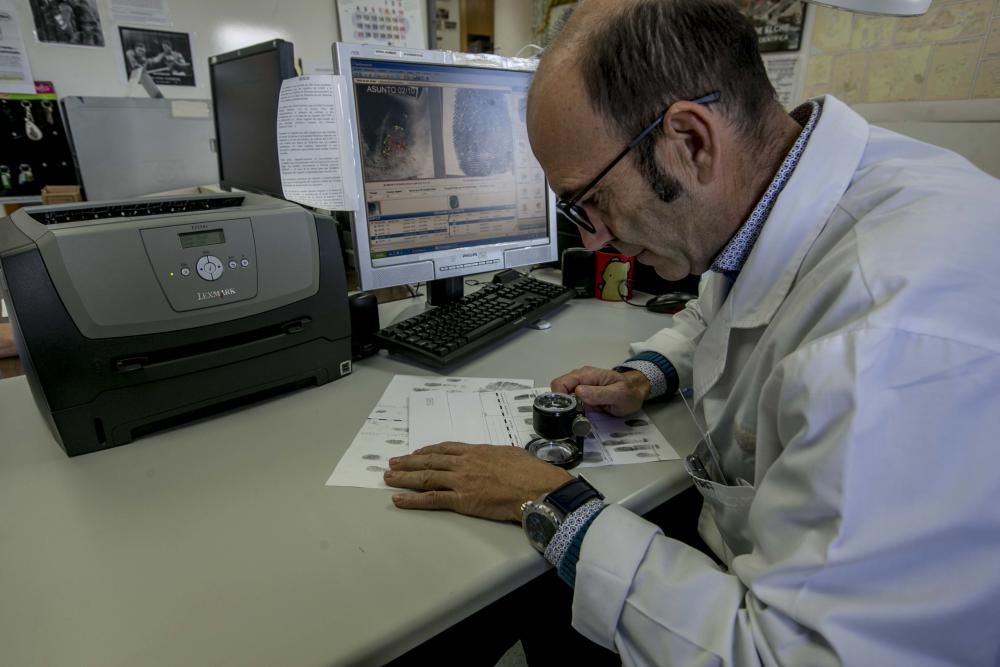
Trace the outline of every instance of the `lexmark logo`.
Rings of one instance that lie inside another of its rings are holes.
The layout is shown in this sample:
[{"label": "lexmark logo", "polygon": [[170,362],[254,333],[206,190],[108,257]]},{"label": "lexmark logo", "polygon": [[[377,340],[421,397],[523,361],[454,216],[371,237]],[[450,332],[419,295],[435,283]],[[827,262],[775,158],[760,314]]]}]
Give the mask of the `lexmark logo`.
[{"label": "lexmark logo", "polygon": [[218,290],[214,290],[206,292],[197,292],[198,301],[211,300],[223,298],[230,296],[235,296],[238,291],[234,288],[225,288]]}]

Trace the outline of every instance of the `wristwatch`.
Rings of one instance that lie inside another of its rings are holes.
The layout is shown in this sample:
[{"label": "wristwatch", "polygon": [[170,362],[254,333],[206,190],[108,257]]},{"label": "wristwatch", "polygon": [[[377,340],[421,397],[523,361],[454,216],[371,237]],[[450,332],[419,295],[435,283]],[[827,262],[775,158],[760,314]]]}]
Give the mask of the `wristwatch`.
[{"label": "wristwatch", "polygon": [[533,501],[527,501],[522,504],[522,525],[531,546],[541,553],[545,552],[546,547],[558,531],[566,516],[592,499],[604,499],[603,495],[586,480],[582,477],[576,477],[549,493]]}]

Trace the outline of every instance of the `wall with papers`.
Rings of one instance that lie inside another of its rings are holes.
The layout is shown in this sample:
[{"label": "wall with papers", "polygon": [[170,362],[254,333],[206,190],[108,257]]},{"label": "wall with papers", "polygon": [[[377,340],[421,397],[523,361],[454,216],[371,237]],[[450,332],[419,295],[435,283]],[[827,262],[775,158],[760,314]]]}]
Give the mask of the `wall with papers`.
[{"label": "wall with papers", "polygon": [[[141,27],[190,34],[195,86],[161,86],[166,98],[210,98],[207,62],[209,56],[275,38],[281,38],[292,42],[306,72],[331,72],[332,66],[331,43],[338,39],[339,31],[335,4],[330,0],[296,0],[292,2],[277,0],[167,0],[171,24]],[[97,1],[105,43],[104,47],[63,45],[39,42],[36,38],[34,21],[28,0],[15,0],[21,32],[35,80],[54,82],[58,96],[125,96],[129,94],[124,58],[116,22],[111,15],[108,0]],[[123,21],[120,25],[140,25]]]}]

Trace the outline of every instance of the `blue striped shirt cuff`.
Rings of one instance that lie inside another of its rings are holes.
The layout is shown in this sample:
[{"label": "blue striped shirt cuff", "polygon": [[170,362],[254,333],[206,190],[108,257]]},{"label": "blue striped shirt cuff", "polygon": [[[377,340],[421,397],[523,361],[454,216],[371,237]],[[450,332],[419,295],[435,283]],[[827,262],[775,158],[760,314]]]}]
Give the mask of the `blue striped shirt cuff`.
[{"label": "blue striped shirt cuff", "polygon": [[650,381],[651,391],[647,401],[663,396],[672,397],[679,387],[679,378],[676,369],[670,361],[663,355],[652,351],[645,351],[631,357],[614,370],[631,369],[641,372]]},{"label": "blue striped shirt cuff", "polygon": [[[597,498],[590,501],[569,515],[557,535],[565,530],[564,541],[565,547],[558,561],[549,560],[556,566],[558,576],[571,587],[575,586],[576,570],[584,537],[593,522],[607,504]],[[549,559],[549,550],[546,548],[546,558]],[[553,542],[557,541],[554,536]]]}]

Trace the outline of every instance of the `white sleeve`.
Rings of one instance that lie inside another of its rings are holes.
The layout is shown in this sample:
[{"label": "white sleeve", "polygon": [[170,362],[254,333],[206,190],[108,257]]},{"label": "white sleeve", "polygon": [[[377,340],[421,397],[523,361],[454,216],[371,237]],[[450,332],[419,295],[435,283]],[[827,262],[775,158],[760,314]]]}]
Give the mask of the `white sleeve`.
[{"label": "white sleeve", "polygon": [[764,384],[758,414],[757,455],[776,458],[759,480],[747,523],[753,551],[736,557],[727,572],[695,549],[663,536],[656,527],[618,506],[607,507],[592,524],[582,543],[573,607],[574,627],[598,643],[618,651],[625,665],[673,664],[696,665],[915,665],[996,664],[1000,649],[995,616],[1000,600],[1000,511],[1000,475],[997,471],[997,435],[1000,431],[1000,353],[940,338],[896,331],[868,329],[821,339],[782,361]]},{"label": "white sleeve", "polygon": [[671,324],[661,330],[645,341],[632,343],[629,351],[634,355],[648,351],[656,352],[664,356],[674,367],[677,372],[680,388],[691,386],[693,379],[692,363],[695,349],[707,325],[702,318],[697,298],[687,303],[684,309],[673,316]]}]

